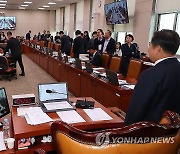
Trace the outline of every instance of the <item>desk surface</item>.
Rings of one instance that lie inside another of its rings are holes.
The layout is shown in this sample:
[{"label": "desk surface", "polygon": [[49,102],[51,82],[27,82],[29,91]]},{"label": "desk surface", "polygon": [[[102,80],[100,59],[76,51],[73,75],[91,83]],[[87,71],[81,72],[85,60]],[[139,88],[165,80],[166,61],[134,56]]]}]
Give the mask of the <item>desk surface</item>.
[{"label": "desk surface", "polygon": [[[25,138],[35,136],[50,134],[50,125],[53,123],[51,122],[34,126],[30,125],[28,125],[24,117],[18,117],[17,114],[17,109],[18,108],[14,107],[12,109],[12,120],[14,128],[14,137],[17,139]],[[91,100],[95,101],[95,107],[97,107],[101,108],[110,115],[113,119],[111,120],[94,122],[90,119],[82,109],[77,109],[76,111],[84,118],[86,122],[73,124],[74,127],[84,130],[94,129],[103,128],[109,127],[109,125],[112,125],[113,128],[113,124],[118,124],[118,123],[122,126],[124,121],[115,115],[102,105],[93,99],[88,97],[87,100]],[[61,120],[57,114],[55,113],[48,113],[48,115],[54,120],[52,121]],[[77,98],[70,98],[70,101],[76,102]]]}]

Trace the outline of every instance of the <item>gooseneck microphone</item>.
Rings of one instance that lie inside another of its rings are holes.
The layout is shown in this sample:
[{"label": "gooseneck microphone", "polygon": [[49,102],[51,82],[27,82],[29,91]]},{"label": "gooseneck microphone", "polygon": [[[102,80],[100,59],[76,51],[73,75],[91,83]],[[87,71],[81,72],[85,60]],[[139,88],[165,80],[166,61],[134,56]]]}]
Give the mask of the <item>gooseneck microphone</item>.
[{"label": "gooseneck microphone", "polygon": [[52,90],[48,89],[47,88],[46,93],[50,93],[48,94],[53,93],[59,94],[66,95],[75,96],[71,94],[58,92],[53,89]]}]

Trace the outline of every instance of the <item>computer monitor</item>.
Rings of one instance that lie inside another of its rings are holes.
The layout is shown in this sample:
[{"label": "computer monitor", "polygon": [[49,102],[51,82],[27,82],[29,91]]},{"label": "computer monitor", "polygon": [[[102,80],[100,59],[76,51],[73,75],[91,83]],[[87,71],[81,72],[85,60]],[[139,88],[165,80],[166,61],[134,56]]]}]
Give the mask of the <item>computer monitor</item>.
[{"label": "computer monitor", "polygon": [[40,84],[38,85],[39,99],[40,102],[61,100],[67,100],[68,98],[67,83],[65,82],[60,82],[58,83],[50,83]]},{"label": "computer monitor", "polygon": [[82,67],[81,60],[77,58],[75,60],[75,67],[81,69],[82,69]]},{"label": "computer monitor", "polygon": [[92,72],[93,74],[93,68],[91,63],[87,63],[85,64],[86,66],[86,71],[91,74]]},{"label": "computer monitor", "polygon": [[5,116],[6,115],[10,113],[9,105],[6,93],[5,88],[0,88],[0,118]]},{"label": "computer monitor", "polygon": [[109,70],[106,70],[106,75],[109,82],[118,86],[119,86],[118,78],[117,73],[114,72]]}]

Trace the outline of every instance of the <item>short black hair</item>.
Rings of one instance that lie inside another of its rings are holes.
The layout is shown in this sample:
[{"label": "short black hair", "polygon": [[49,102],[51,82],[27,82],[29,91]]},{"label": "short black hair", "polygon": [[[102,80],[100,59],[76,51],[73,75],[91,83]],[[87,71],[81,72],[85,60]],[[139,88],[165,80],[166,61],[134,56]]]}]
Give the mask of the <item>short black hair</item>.
[{"label": "short black hair", "polygon": [[125,38],[125,41],[127,37],[131,37],[133,42],[134,38],[133,35],[129,34],[127,34]]},{"label": "short black hair", "polygon": [[102,34],[103,36],[104,34],[104,33],[102,29],[97,29],[97,32],[99,30]]},{"label": "short black hair", "polygon": [[12,37],[12,33],[13,32],[9,31],[8,30],[7,35],[11,35]]},{"label": "short black hair", "polygon": [[113,33],[109,30],[106,31],[109,32],[110,37],[112,34]]},{"label": "short black hair", "polygon": [[176,32],[172,30],[168,30],[164,29],[164,30],[154,32],[154,34],[152,38],[151,42],[154,47],[159,45],[165,52],[169,53],[174,55],[174,53],[175,55],[179,47],[180,43],[180,38],[177,32]]},{"label": "short black hair", "polygon": [[75,35],[81,35],[81,31],[80,30],[76,30]]},{"label": "short black hair", "polygon": [[92,34],[92,35],[97,34],[97,31],[94,31]]},{"label": "short black hair", "polygon": [[60,31],[59,34],[64,34],[64,32],[62,31]]}]

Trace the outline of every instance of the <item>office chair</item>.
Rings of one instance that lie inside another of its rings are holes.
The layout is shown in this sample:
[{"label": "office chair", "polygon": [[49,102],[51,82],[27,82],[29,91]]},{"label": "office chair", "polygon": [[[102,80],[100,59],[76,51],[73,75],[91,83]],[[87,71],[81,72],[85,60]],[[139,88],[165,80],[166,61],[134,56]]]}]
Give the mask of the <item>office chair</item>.
[{"label": "office chair", "polygon": [[127,77],[125,78],[129,79],[128,78],[137,80],[138,79],[141,72],[142,62],[143,61],[132,59],[131,60],[128,68]]},{"label": "office chair", "polygon": [[121,57],[112,57],[110,63],[109,70],[116,72],[119,72],[119,70],[121,63]]},{"label": "office chair", "polygon": [[[177,113],[170,111],[166,111],[163,115],[160,124],[156,124],[151,122],[141,122],[120,128],[112,128],[104,130],[91,132],[89,131],[83,131],[76,128],[64,122],[60,121],[53,122],[51,126],[51,132],[56,150],[58,154],[91,154],[138,154],[142,153],[149,154],[177,154],[180,147],[180,117]],[[45,154],[45,151],[39,149],[34,151],[36,154],[41,152]],[[124,143],[122,142],[124,138]]]},{"label": "office chair", "polygon": [[104,68],[108,68],[110,60],[110,55],[106,54],[102,54],[102,65]]},{"label": "office chair", "polygon": [[60,51],[60,44],[56,44],[54,45],[55,47],[55,51],[58,52]]},{"label": "office chair", "polygon": [[16,80],[17,78],[15,64],[10,64],[10,67],[7,59],[5,56],[0,56],[0,65],[1,74],[2,78],[3,76],[7,77],[8,80],[11,81],[11,78],[14,77],[15,77]]}]

